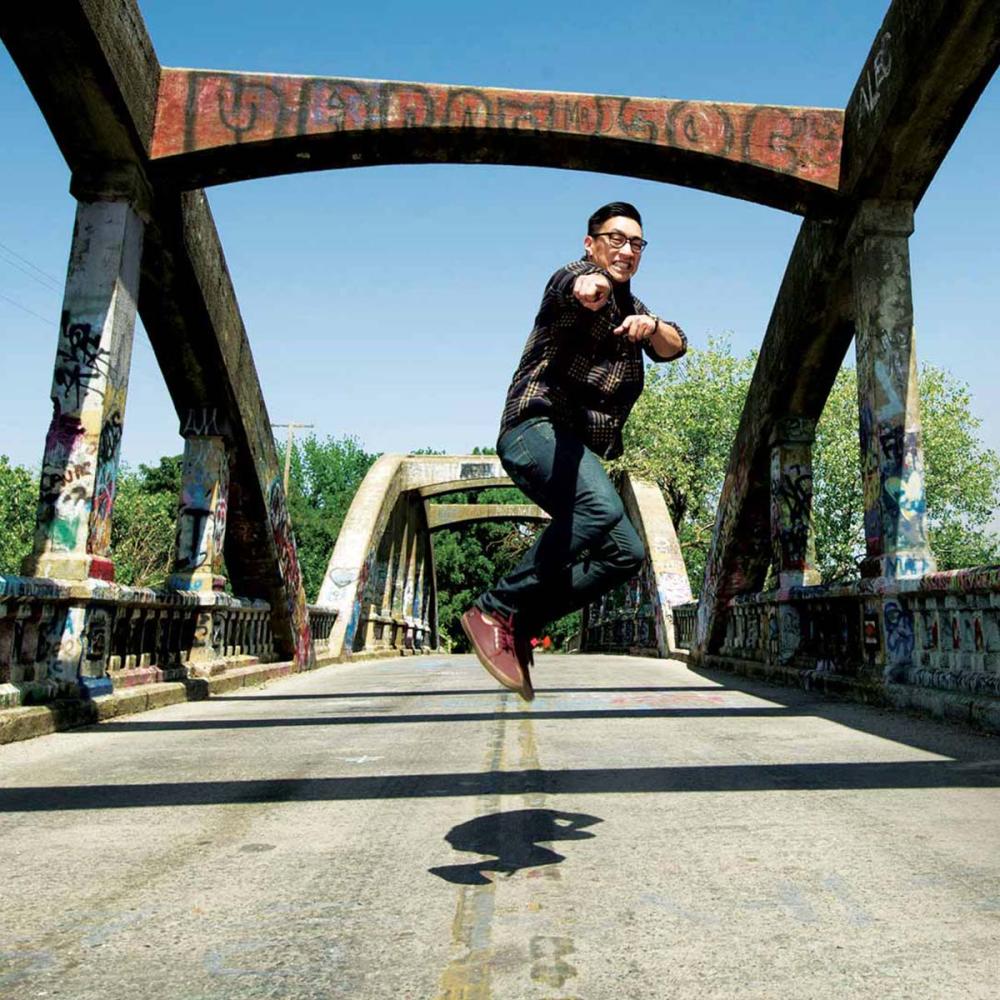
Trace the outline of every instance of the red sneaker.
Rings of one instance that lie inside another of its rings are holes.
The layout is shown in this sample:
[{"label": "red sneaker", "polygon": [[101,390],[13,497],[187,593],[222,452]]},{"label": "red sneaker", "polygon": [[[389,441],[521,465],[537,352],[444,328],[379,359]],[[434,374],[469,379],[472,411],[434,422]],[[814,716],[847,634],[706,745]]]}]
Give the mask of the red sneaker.
[{"label": "red sneaker", "polygon": [[534,695],[526,659],[522,659],[520,644],[515,634],[512,619],[497,613],[487,613],[474,606],[461,616],[461,625],[483,667],[503,686],[518,693],[525,701],[532,701]]}]

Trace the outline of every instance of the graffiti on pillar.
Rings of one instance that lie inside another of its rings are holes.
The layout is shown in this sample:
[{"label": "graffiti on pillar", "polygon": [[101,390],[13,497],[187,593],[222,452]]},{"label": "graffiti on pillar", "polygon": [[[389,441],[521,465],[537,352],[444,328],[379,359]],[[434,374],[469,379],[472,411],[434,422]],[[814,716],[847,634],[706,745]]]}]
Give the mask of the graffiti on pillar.
[{"label": "graffiti on pillar", "polygon": [[775,462],[779,467],[773,472],[772,489],[772,527],[776,530],[780,556],[780,569],[806,569],[808,565],[808,551],[812,502],[812,472],[810,464],[787,464],[781,468],[780,458],[776,453]]},{"label": "graffiti on pillar", "polygon": [[926,501],[919,432],[905,431],[901,424],[880,429],[879,437],[883,466],[882,488],[883,500],[883,531],[892,548],[924,548],[926,544],[925,524],[926,518]]},{"label": "graffiti on pillar", "polygon": [[619,140],[704,154],[790,175],[834,189],[838,186],[844,112],[836,109],[741,105],[691,101],[330,78],[284,76],[175,69],[163,69],[152,143],[154,159],[246,143],[355,132],[362,133],[419,128],[446,131],[530,132],[539,137],[583,136],[593,139]]},{"label": "graffiti on pillar", "polygon": [[111,619],[106,609],[98,607],[92,609],[87,617],[85,636],[86,640],[86,649],[85,658],[90,662],[104,661],[108,657],[111,626]]},{"label": "graffiti on pillar", "polygon": [[[225,536],[228,517],[228,489],[221,483],[217,493],[217,498],[214,511],[212,543],[212,572],[216,575],[221,574],[223,562]],[[228,466],[225,471],[228,477]]]},{"label": "graffiti on pillar", "polygon": [[772,660],[780,664],[786,664],[792,661],[802,641],[802,627],[800,615],[797,609],[787,604],[778,604],[771,607],[768,616],[768,629],[769,649]]},{"label": "graffiti on pillar", "polygon": [[295,540],[280,478],[276,477],[271,483],[268,494],[268,516],[287,602],[287,609],[291,627],[298,632],[295,637],[296,648],[295,657],[296,663],[305,666],[312,662],[312,647],[307,610]]},{"label": "graffiti on pillar", "polygon": [[354,640],[364,609],[370,601],[369,586],[376,557],[375,551],[371,550],[358,571],[350,567],[333,567],[328,570],[326,578],[329,584],[328,588],[324,587],[322,600],[327,604],[337,608],[341,616],[345,616],[349,613],[343,641],[343,648],[349,650],[353,648]]},{"label": "graffiti on pillar", "polygon": [[880,488],[878,454],[874,444],[874,416],[868,399],[862,367],[859,362],[858,373],[862,401],[859,411],[859,438],[864,514],[864,528],[868,556],[880,554],[882,546],[882,526],[878,500]]},{"label": "graffiti on pillar", "polygon": [[192,436],[219,436],[221,432],[219,426],[218,412],[216,408],[190,408],[187,412],[181,435],[185,437]]},{"label": "graffiti on pillar", "polygon": [[68,403],[71,392],[73,396],[72,407],[79,411],[83,402],[82,396],[92,391],[101,397],[104,388],[101,382],[108,376],[109,362],[109,352],[100,346],[101,329],[95,331],[90,323],[71,323],[67,313],[62,314],[62,331],[54,375],[54,383]]},{"label": "graffiti on pillar", "polygon": [[45,457],[40,476],[40,496],[39,524],[53,550],[70,551],[74,549],[83,526],[87,524],[90,511],[91,498],[89,484],[93,474],[96,451],[78,415],[63,412],[60,401],[55,399],[53,417],[46,437]]},{"label": "graffiti on pillar", "polygon": [[[221,568],[222,552],[228,508],[229,470],[225,446],[219,438],[188,437],[185,447],[182,488],[178,514],[175,566],[175,573],[190,574],[209,566],[208,572],[217,573]],[[194,580],[184,589],[199,589]],[[184,581],[173,581],[180,585]]]},{"label": "graffiti on pillar", "polygon": [[108,554],[111,541],[112,514],[117,485],[122,427],[122,415],[120,409],[115,409],[104,422],[98,444],[95,484],[88,536],[87,552],[103,556]]},{"label": "graffiti on pillar", "polygon": [[83,656],[86,627],[86,607],[67,607],[64,612],[57,612],[50,625],[45,645],[49,652],[46,671],[46,679],[62,684],[75,683],[79,673],[79,667]]}]

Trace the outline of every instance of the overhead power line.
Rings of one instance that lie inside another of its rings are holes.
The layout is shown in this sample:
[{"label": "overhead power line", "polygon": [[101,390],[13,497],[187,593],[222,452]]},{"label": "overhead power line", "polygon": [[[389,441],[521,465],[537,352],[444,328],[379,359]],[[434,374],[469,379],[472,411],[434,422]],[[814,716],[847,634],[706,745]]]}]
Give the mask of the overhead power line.
[{"label": "overhead power line", "polygon": [[42,277],[22,265],[16,261],[6,257],[0,244],[0,260],[19,271],[46,289],[53,292],[60,292],[62,287],[47,277]]},{"label": "overhead power line", "polygon": [[25,306],[13,299],[1,293],[0,294],[0,299],[14,306],[24,312],[38,319],[50,328],[53,324],[52,318],[47,318]]},{"label": "overhead power line", "polygon": [[40,276],[55,284],[57,289],[61,290],[62,286],[61,280],[50,274],[16,251],[2,242],[0,242],[0,248],[16,258],[29,267]]}]

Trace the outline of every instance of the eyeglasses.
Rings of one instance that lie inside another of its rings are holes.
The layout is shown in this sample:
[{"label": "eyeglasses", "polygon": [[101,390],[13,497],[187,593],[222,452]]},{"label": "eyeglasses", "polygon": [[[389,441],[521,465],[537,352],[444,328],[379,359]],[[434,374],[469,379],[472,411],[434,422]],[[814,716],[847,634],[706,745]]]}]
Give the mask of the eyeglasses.
[{"label": "eyeglasses", "polygon": [[629,238],[624,234],[618,231],[612,231],[593,234],[596,236],[602,236],[606,238],[612,248],[619,249],[628,241],[634,253],[639,254],[647,247],[649,241],[639,238]]}]

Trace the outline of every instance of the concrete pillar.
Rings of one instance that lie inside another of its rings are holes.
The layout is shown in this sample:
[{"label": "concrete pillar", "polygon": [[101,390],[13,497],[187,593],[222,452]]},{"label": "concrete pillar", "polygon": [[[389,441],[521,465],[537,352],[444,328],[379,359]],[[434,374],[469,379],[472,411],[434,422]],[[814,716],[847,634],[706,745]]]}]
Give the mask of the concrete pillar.
[{"label": "concrete pillar", "polygon": [[175,561],[168,585],[177,589],[205,593],[224,589],[225,579],[221,576],[224,550],[230,472],[228,448],[224,436],[189,434],[185,437],[181,495],[178,510]]},{"label": "concrete pillar", "polygon": [[897,578],[922,576],[936,568],[927,540],[925,490],[908,243],[914,225],[911,203],[869,201],[862,203],[849,234],[855,314],[860,423],[859,427],[865,512],[866,556],[861,575]]},{"label": "concrete pillar", "polygon": [[815,438],[815,420],[799,417],[786,417],[776,422],[770,435],[771,458],[771,533],[773,557],[779,588],[820,584],[820,576],[815,567],[815,538],[812,525],[812,447]]},{"label": "concrete pillar", "polygon": [[51,392],[53,415],[45,442],[34,546],[23,567],[24,575],[79,580],[90,578],[113,580],[114,570],[110,555],[111,520],[116,488],[133,338],[144,224],[137,209],[136,185],[86,183],[74,178],[73,193],[79,198],[65,290]]},{"label": "concrete pillar", "polygon": [[405,649],[408,629],[408,625],[394,624],[408,618],[406,603],[406,593],[409,576],[413,535],[411,510],[410,505],[403,500],[401,506],[399,530],[400,534],[391,605],[391,613],[394,620],[393,631],[393,645],[400,650]]}]

